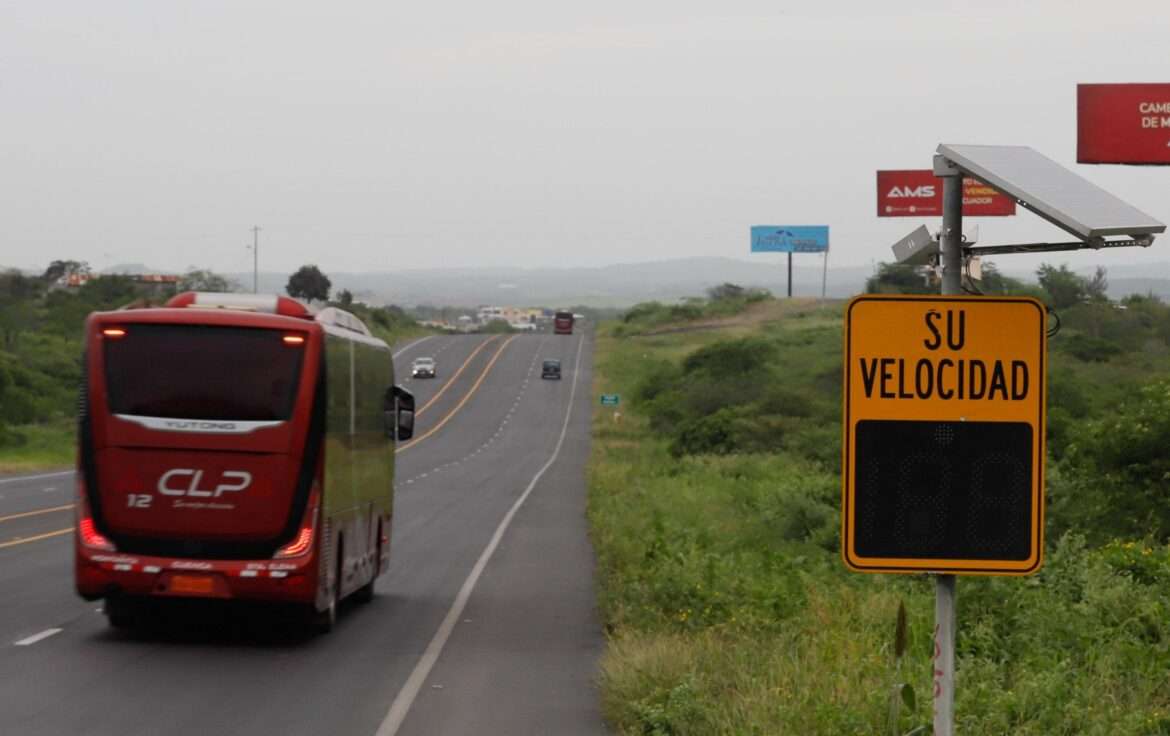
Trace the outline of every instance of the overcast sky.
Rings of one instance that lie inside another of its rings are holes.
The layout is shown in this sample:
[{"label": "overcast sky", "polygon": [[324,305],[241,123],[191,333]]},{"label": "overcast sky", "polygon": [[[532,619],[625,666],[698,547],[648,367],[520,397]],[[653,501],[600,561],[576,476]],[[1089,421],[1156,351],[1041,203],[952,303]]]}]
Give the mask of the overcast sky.
[{"label": "overcast sky", "polygon": [[[493,2],[56,2],[0,2],[0,265],[42,269],[53,257],[86,260],[97,267],[140,262],[162,269],[250,270],[251,226],[261,226],[261,269],[285,272],[312,261],[328,272],[462,266],[575,266],[715,255],[748,259],[750,224],[829,224],[835,265],[889,260],[889,245],[921,222],[875,217],[875,169],[928,167],[939,142],[1031,145],[1162,221],[1170,221],[1170,168],[1075,165],[1075,95],[1077,82],[1170,82],[1170,2],[990,0],[751,2],[497,0]],[[1061,232],[1023,210],[1017,217],[978,219],[983,243],[1067,239]],[[1170,260],[1170,235],[1150,249],[1056,257],[1076,266]],[[1018,255],[999,260],[1008,269],[1031,268],[1039,260]]]}]

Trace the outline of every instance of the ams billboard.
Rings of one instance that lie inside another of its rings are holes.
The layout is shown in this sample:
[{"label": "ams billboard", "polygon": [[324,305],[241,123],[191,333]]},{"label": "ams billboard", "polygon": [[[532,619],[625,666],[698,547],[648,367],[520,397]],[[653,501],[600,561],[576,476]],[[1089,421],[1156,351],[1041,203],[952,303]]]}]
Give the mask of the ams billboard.
[{"label": "ams billboard", "polygon": [[[942,216],[943,211],[942,180],[934,176],[930,169],[917,170],[886,170],[877,172],[877,213],[879,217]],[[963,186],[963,216],[1010,216],[1016,213],[1016,201],[974,178],[965,178]]]}]

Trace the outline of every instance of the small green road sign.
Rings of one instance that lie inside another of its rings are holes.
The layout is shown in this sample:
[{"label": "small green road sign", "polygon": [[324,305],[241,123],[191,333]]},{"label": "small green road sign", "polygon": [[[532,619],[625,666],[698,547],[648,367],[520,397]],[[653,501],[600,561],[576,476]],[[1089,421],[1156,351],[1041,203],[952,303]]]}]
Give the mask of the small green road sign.
[{"label": "small green road sign", "polygon": [[603,406],[610,406],[615,407],[620,405],[620,395],[616,394],[602,394],[600,397],[600,404]]}]

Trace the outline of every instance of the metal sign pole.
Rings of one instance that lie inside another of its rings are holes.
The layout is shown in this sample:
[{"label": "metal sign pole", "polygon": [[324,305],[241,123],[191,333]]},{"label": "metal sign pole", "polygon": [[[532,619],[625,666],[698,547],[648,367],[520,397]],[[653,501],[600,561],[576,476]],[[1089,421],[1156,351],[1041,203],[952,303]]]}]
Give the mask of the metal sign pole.
[{"label": "metal sign pole", "polygon": [[823,302],[826,297],[827,275],[827,261],[829,250],[827,244],[823,254],[822,293],[821,298]]},{"label": "metal sign pole", "polygon": [[[936,578],[936,616],[933,676],[934,680],[933,697],[933,732],[935,736],[953,736],[954,708],[956,610],[956,580],[953,574],[938,574]],[[946,295],[961,294],[962,254],[962,212],[963,176],[947,161],[936,155],[934,166],[934,174],[943,178],[943,227],[940,242],[942,273],[941,294]]]}]

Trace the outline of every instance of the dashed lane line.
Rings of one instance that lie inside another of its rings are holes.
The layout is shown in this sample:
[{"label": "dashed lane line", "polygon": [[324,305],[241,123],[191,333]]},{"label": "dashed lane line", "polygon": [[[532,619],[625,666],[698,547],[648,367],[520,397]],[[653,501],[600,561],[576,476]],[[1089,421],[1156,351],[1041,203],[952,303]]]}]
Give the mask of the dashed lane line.
[{"label": "dashed lane line", "polygon": [[[437,472],[442,469],[449,466],[457,466],[462,462],[478,455],[483,451],[489,448],[498,438],[503,429],[502,424],[490,438],[474,451],[460,459],[434,469],[428,472]],[[534,369],[544,341],[542,340],[531,362],[527,374],[530,375]],[[522,386],[513,405],[513,410],[518,406],[527,389]],[[426,476],[425,475],[417,475],[403,482],[406,486]],[[509,416],[513,413],[509,410]]]},{"label": "dashed lane line", "polygon": [[14,646],[30,646],[61,632],[64,629],[58,628],[51,628],[14,642]]}]

